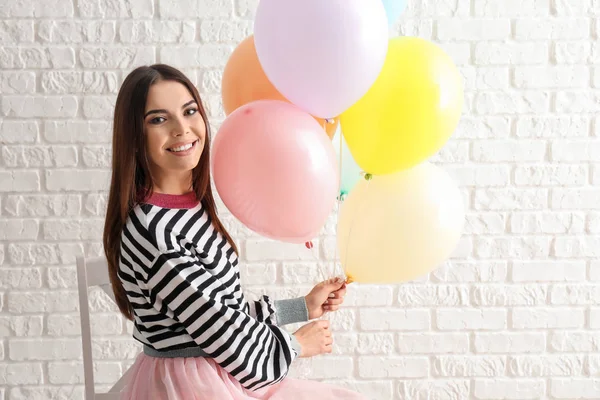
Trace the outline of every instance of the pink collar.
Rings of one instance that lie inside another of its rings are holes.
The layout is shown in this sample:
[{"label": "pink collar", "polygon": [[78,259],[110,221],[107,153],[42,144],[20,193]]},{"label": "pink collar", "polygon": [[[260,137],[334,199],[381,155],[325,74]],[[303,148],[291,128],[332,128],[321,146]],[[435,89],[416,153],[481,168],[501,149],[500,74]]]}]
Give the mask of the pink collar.
[{"label": "pink collar", "polygon": [[164,208],[177,209],[190,209],[196,207],[200,201],[197,200],[195,192],[189,192],[189,193],[178,195],[158,193],[153,193],[146,199],[142,202]]}]

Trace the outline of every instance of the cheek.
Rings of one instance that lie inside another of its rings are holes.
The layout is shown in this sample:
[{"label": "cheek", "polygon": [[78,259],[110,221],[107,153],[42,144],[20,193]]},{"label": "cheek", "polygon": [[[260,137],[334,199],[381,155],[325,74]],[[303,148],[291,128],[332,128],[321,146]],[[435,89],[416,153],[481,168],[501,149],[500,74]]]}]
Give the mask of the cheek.
[{"label": "cheek", "polygon": [[195,130],[197,133],[202,139],[204,141],[206,137],[206,125],[204,121],[200,116],[195,122],[194,126]]},{"label": "cheek", "polygon": [[150,158],[154,163],[160,157],[163,151],[162,149],[164,142],[163,144],[162,136],[158,130],[154,129],[148,129],[146,135],[146,144],[148,152]]}]

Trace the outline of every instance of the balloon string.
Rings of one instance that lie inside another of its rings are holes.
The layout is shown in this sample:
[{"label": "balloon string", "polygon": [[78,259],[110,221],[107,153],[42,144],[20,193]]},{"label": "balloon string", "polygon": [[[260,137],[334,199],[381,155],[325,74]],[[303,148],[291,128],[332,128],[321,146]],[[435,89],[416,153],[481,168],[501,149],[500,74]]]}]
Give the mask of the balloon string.
[{"label": "balloon string", "polygon": [[[338,189],[336,199],[336,225],[335,230],[336,232],[334,248],[335,247],[334,253],[334,257],[333,261],[334,265],[333,276],[337,278],[338,264],[338,248],[337,233],[338,229],[339,213],[342,200],[342,175],[343,159],[342,134],[340,129],[339,133],[340,137],[339,149],[338,176],[339,179],[338,184]],[[342,265],[340,259],[339,268],[341,271],[340,277],[341,275],[346,281],[346,276],[345,271]],[[326,124],[330,123],[330,119],[326,119],[323,124],[323,128],[326,134],[327,132]],[[325,311],[320,319],[329,319],[329,312]]]},{"label": "balloon string", "polygon": [[338,276],[337,275],[338,266],[341,272],[341,276],[345,279],[347,278],[345,272],[344,268],[341,263],[341,256],[338,264],[338,248],[337,233],[339,221],[339,216],[342,200],[343,202],[342,195],[343,197],[342,189],[343,179],[342,181],[343,167],[343,138],[341,128],[338,128],[339,136],[339,152],[338,175],[339,180],[338,189],[338,195],[336,201],[336,228],[334,262],[334,276]]},{"label": "balloon string", "polygon": [[[350,222],[350,226],[348,232],[346,243],[346,248],[344,254],[344,259],[346,260],[346,264],[348,264],[348,253],[351,246],[350,242],[352,237],[352,232],[355,224],[355,220],[357,216],[363,213],[363,209],[365,206],[365,202],[367,195],[362,196],[362,200],[359,207],[356,209],[358,210],[353,216]],[[367,181],[365,189],[366,193],[370,193],[369,188],[372,179],[372,175],[367,172],[363,178]],[[351,278],[353,277],[348,277]]]}]

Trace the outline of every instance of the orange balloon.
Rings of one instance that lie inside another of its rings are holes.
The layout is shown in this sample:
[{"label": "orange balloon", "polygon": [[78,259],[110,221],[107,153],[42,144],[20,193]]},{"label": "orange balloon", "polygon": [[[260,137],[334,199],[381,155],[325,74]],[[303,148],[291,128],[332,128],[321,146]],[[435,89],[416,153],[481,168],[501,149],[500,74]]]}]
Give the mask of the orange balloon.
[{"label": "orange balloon", "polygon": [[[273,85],[269,80],[263,70],[257,55],[254,42],[254,36],[252,35],[242,41],[232,53],[224,69],[222,81],[222,99],[225,112],[228,115],[238,108],[253,101],[262,100],[279,100],[291,103]],[[339,118],[337,117],[328,122],[320,118],[314,117],[325,130],[330,139],[333,139],[339,123]]]}]

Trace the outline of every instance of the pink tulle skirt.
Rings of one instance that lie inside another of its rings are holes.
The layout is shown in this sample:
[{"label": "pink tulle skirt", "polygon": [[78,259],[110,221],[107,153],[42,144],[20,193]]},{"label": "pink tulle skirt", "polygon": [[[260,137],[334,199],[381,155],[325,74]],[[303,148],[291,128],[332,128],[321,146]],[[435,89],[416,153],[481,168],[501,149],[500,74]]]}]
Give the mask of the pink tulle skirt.
[{"label": "pink tulle skirt", "polygon": [[256,400],[369,400],[363,395],[343,388],[314,381],[297,379],[287,377],[277,384],[254,391],[246,390],[239,382],[212,359],[199,357],[195,358],[155,358],[140,352],[132,368],[131,373],[131,380],[123,392],[121,400]]}]

